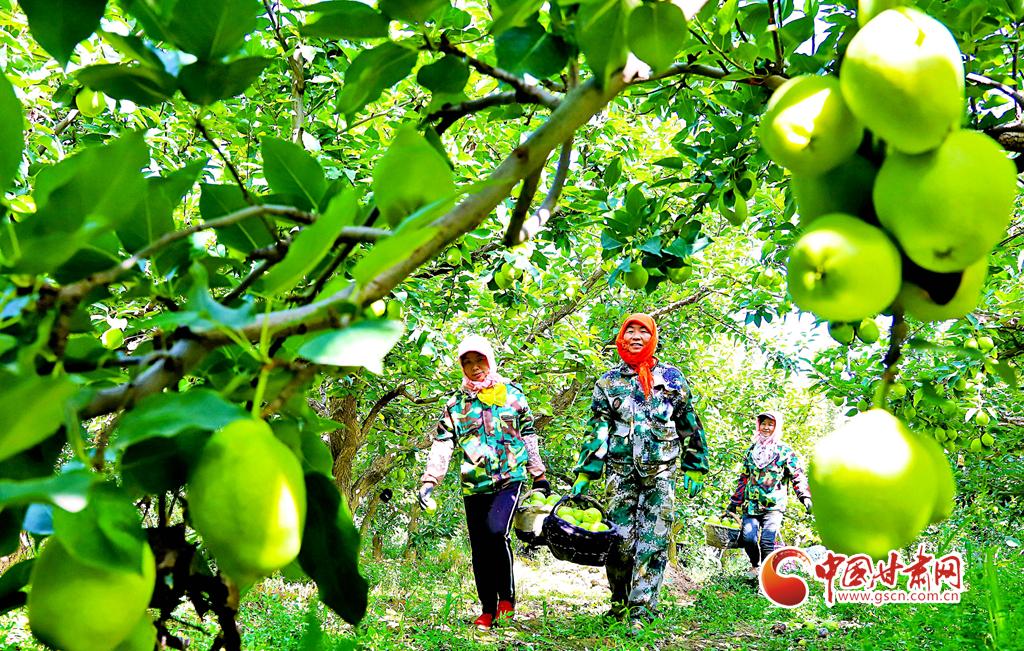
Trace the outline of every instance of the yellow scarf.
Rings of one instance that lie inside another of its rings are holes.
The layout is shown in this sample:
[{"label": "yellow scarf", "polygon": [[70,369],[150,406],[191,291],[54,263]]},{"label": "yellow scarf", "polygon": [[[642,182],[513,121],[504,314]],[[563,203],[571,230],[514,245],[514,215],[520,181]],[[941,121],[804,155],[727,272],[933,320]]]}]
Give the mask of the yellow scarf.
[{"label": "yellow scarf", "polygon": [[506,385],[502,383],[498,383],[492,387],[481,390],[477,396],[482,403],[494,406],[504,406],[507,399],[507,389]]}]

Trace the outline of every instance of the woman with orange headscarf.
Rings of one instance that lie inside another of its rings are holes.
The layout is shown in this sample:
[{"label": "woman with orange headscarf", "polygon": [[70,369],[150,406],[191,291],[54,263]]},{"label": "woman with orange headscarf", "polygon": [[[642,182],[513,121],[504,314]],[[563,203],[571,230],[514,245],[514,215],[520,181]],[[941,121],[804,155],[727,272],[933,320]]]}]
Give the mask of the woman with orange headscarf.
[{"label": "woman with orange headscarf", "polygon": [[624,320],[615,343],[622,363],[600,377],[595,386],[589,423],[591,435],[583,450],[576,469],[579,474],[573,489],[574,495],[586,491],[590,482],[606,471],[609,497],[608,516],[623,534],[621,544],[611,551],[606,568],[612,594],[610,616],[640,623],[654,618],[667,558],[668,539],[674,517],[675,483],[674,469],[678,460],[683,471],[682,484],[692,498],[703,488],[703,478],[708,469],[706,442],[701,422],[693,408],[688,384],[679,370],[655,358],[658,340],[655,320],[647,314],[632,314]]}]

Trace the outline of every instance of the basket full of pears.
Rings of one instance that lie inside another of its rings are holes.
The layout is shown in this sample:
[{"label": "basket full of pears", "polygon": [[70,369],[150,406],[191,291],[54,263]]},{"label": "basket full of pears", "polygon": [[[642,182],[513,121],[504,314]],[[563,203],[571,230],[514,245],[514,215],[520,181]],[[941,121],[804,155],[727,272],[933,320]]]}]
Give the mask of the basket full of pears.
[{"label": "basket full of pears", "polygon": [[555,558],[583,565],[604,566],[611,546],[618,541],[621,535],[615,525],[607,521],[606,514],[596,501],[583,495],[562,497],[554,505],[553,511],[543,520],[542,535]]},{"label": "basket full of pears", "polygon": [[705,523],[706,544],[721,549],[731,549],[740,547],[739,540],[741,529],[741,523],[738,516],[729,512],[725,512],[719,516],[712,516]]}]

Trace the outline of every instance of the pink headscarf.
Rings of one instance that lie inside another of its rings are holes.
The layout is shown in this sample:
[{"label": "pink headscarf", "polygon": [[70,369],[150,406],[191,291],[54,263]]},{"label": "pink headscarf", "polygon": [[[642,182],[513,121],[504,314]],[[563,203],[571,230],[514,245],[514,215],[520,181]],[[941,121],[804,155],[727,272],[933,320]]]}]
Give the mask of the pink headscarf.
[{"label": "pink headscarf", "polygon": [[[780,413],[767,411],[758,414],[755,424],[755,432],[752,440],[751,455],[756,468],[763,468],[776,460],[779,453],[779,446],[782,436],[782,419]],[[769,417],[775,421],[775,429],[769,436],[762,436],[756,426],[763,417]]]},{"label": "pink headscarf", "polygon": [[483,381],[474,381],[467,377],[464,370],[462,386],[467,391],[475,394],[485,389],[491,388],[500,383],[508,383],[507,379],[498,374],[492,345],[487,339],[479,335],[469,335],[462,340],[457,349],[457,357],[461,366],[461,357],[468,352],[475,352],[484,356],[488,364],[488,373]]}]

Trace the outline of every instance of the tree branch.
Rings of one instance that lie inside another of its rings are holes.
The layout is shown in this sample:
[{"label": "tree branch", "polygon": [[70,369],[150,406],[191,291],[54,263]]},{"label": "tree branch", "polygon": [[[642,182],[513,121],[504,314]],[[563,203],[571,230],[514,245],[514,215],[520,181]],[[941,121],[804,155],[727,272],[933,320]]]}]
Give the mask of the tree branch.
[{"label": "tree branch", "polygon": [[572,155],[573,136],[570,136],[562,146],[554,178],[547,194],[541,205],[531,218],[524,223],[516,234],[512,229],[511,224],[505,240],[507,246],[513,246],[529,240],[535,237],[557,211],[557,204],[567,178]]},{"label": "tree branch", "polygon": [[543,169],[543,164],[524,179],[518,198],[512,212],[506,232],[503,239],[505,246],[510,247],[518,244],[523,224],[530,209],[538,187],[540,177]]},{"label": "tree branch", "polygon": [[522,103],[531,103],[533,98],[525,97],[514,91],[506,91],[489,95],[457,104],[446,104],[440,109],[424,117],[423,123],[428,123],[439,120],[434,130],[440,135],[460,119],[467,116],[495,106]]},{"label": "tree branch", "polygon": [[533,99],[532,103],[540,104],[549,108],[556,108],[560,102],[559,98],[542,88],[527,83],[523,78],[506,71],[483,62],[468,55],[449,41],[446,34],[442,34],[440,40],[436,46],[427,42],[427,49],[435,50],[462,58],[466,61],[468,65],[482,74],[503,82],[513,87],[517,93],[523,97]]},{"label": "tree branch", "polygon": [[779,32],[780,25],[777,16],[774,0],[768,0],[769,20],[768,29],[771,33],[773,41],[775,53],[775,59],[773,67],[773,72],[780,74],[784,71],[784,64],[783,51],[780,39]]},{"label": "tree branch", "polygon": [[969,73],[965,76],[967,80],[979,85],[990,87],[1000,92],[1015,102],[1020,107],[1024,107],[1024,94],[1010,86],[982,75],[975,73]]},{"label": "tree branch", "polygon": [[281,28],[280,18],[273,9],[270,0],[263,0],[263,4],[267,12],[277,41],[281,47],[287,60],[292,83],[291,87],[292,93],[293,114],[291,138],[292,142],[299,143],[301,139],[305,116],[304,100],[305,86],[304,70],[301,61],[301,54],[296,50],[289,55],[290,49]]}]

